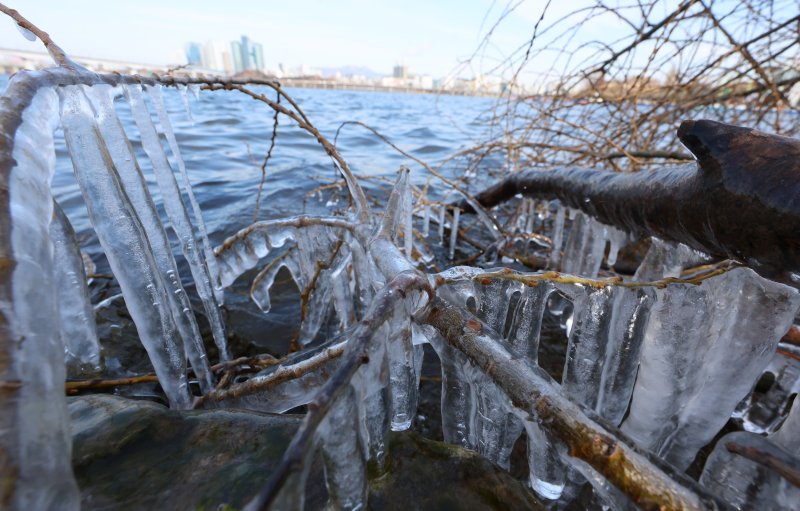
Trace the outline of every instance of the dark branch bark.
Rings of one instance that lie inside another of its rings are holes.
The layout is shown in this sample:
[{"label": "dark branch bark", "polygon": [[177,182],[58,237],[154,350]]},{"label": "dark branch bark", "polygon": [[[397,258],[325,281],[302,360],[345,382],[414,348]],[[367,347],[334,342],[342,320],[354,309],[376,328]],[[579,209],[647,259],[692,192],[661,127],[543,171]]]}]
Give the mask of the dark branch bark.
[{"label": "dark branch bark", "polygon": [[[742,261],[767,277],[784,279],[787,272],[800,271],[800,192],[800,141],[712,121],[685,121],[678,131],[679,138],[698,159],[698,168],[684,167],[625,174],[583,169],[533,170],[515,175],[476,195],[476,199],[485,207],[490,208],[519,194],[546,199],[557,199],[567,206],[579,209],[603,222],[640,235],[651,235],[683,243],[712,255]],[[469,212],[469,205],[461,202],[458,206]]]}]

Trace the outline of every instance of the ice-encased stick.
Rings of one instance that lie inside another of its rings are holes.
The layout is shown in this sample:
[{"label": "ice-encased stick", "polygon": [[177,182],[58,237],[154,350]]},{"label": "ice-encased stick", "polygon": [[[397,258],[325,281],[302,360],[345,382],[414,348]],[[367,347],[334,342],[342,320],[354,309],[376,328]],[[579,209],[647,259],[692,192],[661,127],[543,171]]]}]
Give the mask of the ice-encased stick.
[{"label": "ice-encased stick", "polygon": [[91,373],[100,369],[100,346],[97,334],[94,312],[89,295],[83,259],[72,226],[60,206],[54,200],[53,207],[53,219],[50,225],[50,235],[53,247],[54,272],[62,337],[65,345],[65,360],[67,365],[73,368],[79,373],[86,371]]},{"label": "ice-encased stick", "polygon": [[[72,472],[70,427],[63,384],[65,378],[64,345],[60,335],[49,225],[53,214],[50,184],[55,168],[54,132],[58,125],[58,99],[52,88],[42,88],[37,92],[16,76],[11,79],[0,107],[3,128],[2,177],[5,192],[1,200],[8,209],[0,219],[4,267],[0,289],[0,370],[3,388],[0,398],[4,409],[0,417],[0,450],[3,460],[0,471],[3,483],[3,505],[16,509],[52,509],[79,510],[80,494]],[[25,109],[19,107],[29,101]]]},{"label": "ice-encased stick", "polygon": [[182,285],[171,246],[129,140],[116,113],[113,102],[113,92],[108,85],[102,84],[83,88],[95,112],[95,119],[101,136],[116,169],[121,184],[143,228],[157,267],[157,273],[167,291],[167,300],[186,353],[203,392],[208,392],[214,388],[214,380],[202,341],[202,337],[189,299]]},{"label": "ice-encased stick", "polygon": [[142,146],[152,165],[156,180],[163,199],[163,204],[173,230],[180,241],[182,251],[189,265],[197,291],[203,303],[211,327],[212,335],[219,351],[221,360],[230,360],[224,328],[208,268],[201,259],[201,252],[196,245],[193,227],[174,174],[164,151],[144,100],[141,87],[137,85],[125,85],[124,89],[131,108],[131,112],[141,137]]},{"label": "ice-encased stick", "polygon": [[186,357],[167,301],[166,290],[157,273],[157,266],[140,220],[123,189],[112,159],[100,136],[93,109],[80,86],[68,86],[59,88],[62,126],[78,183],[85,200],[88,213],[113,272],[121,287],[127,307],[164,390],[173,408],[188,408],[190,404],[186,375]]}]

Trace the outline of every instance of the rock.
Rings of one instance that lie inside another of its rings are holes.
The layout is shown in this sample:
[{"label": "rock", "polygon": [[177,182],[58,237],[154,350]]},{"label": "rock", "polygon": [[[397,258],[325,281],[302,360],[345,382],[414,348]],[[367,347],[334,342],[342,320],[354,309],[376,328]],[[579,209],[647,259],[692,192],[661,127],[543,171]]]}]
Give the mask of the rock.
[{"label": "rock", "polygon": [[523,482],[515,479],[507,472],[475,453],[460,447],[429,440],[410,432],[390,434],[387,470],[381,477],[372,477],[369,504],[369,509],[386,511],[443,510],[545,510],[544,506],[537,500]]},{"label": "rock", "polygon": [[239,509],[260,489],[282,456],[300,422],[297,416],[262,415],[232,410],[216,410],[176,412],[156,403],[103,395],[68,398],[73,434],[73,467],[81,490],[82,510],[112,509],[119,510],[157,509],[216,509],[221,502]]},{"label": "rock", "polygon": [[[234,410],[173,411],[157,403],[99,394],[68,398],[73,434],[73,466],[81,491],[83,510],[198,509],[239,509],[257,493],[281,458],[300,422],[300,417],[292,415],[263,415]],[[412,432],[390,434],[387,472],[371,479],[369,510],[487,510],[500,509],[533,510],[544,509],[522,482],[472,451],[423,438]],[[327,498],[321,463],[312,465],[306,509],[324,509]]]}]

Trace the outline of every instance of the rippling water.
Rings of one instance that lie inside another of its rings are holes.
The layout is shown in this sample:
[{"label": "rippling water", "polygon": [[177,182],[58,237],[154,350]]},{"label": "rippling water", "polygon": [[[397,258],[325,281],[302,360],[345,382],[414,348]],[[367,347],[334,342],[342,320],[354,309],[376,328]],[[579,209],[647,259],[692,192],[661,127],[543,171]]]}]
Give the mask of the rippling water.
[{"label": "rippling water", "polygon": [[[177,90],[164,88],[165,101],[213,246],[252,222],[263,157],[269,146],[272,130],[273,112],[265,105],[235,91],[201,92],[198,101],[190,94],[191,118]],[[302,89],[287,90],[322,134],[333,143],[338,128],[344,121],[360,121],[378,130],[398,146],[435,166],[459,149],[474,144],[487,134],[488,117],[495,100],[485,98]],[[346,206],[344,190],[314,194],[316,188],[337,178],[331,160],[314,138],[286,117],[280,117],[276,146],[268,166],[259,220],[304,213],[320,214]],[[298,324],[298,294],[286,276],[275,283],[272,312],[265,316],[248,300],[249,277],[241,277],[225,298],[229,333],[243,340],[275,353],[284,352]],[[362,127],[350,125],[341,129],[336,145],[356,175],[370,177],[361,182],[371,196],[384,196],[400,165],[411,167],[413,181],[423,185],[430,177],[421,166],[404,157]],[[98,274],[110,271],[88,218],[60,129],[56,134],[57,167],[52,192],[73,223],[82,248],[96,263]],[[117,99],[117,111],[135,151],[166,225],[166,220],[150,166],[139,142],[139,136],[126,101]],[[94,288],[95,301],[116,293],[116,285],[107,286],[101,281]],[[189,270],[175,242],[176,258],[187,285]],[[274,97],[274,91],[265,88],[259,91]],[[0,88],[4,88],[8,77],[0,78]],[[458,172],[458,165],[453,165],[446,172]],[[108,326],[118,328],[113,319]]]},{"label": "rippling water", "polygon": [[[191,119],[177,90],[165,90],[165,99],[185,161],[214,244],[252,221],[262,159],[269,146],[273,115],[269,107],[237,92],[223,91],[202,91],[197,101],[190,93]],[[485,118],[494,101],[486,98],[302,89],[288,91],[323,135],[333,142],[341,122],[353,120],[361,121],[380,131],[400,147],[434,166],[462,147],[469,146],[487,132]],[[307,196],[318,186],[334,179],[334,169],[330,159],[313,137],[296,126],[293,120],[281,116],[273,157],[269,162],[259,218],[264,219],[339,207],[344,203],[332,204],[330,193]],[[400,165],[410,166],[414,180],[422,185],[428,177],[424,169],[398,153],[361,126],[348,125],[342,128],[336,145],[356,175],[393,179]],[[72,221],[89,254],[99,254],[100,250],[87,219],[85,208],[72,173],[72,167],[62,136],[57,133],[57,169],[53,185],[54,194]],[[139,145],[139,136],[125,101],[117,100],[117,110],[150,184],[154,184],[147,160]],[[368,179],[364,184],[367,190],[377,191],[386,185],[380,179]],[[264,89],[264,93],[274,96],[274,92]],[[157,190],[151,187],[158,203]]]}]

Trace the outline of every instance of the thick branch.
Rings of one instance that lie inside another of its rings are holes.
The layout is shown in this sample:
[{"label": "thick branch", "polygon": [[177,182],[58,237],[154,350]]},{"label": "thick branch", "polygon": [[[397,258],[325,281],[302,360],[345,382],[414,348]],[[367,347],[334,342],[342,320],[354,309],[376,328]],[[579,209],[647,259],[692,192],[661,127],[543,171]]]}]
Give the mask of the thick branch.
[{"label": "thick branch", "polygon": [[[626,174],[583,169],[534,170],[514,175],[475,196],[486,207],[491,207],[520,194],[532,197],[560,200],[565,206],[580,209],[602,222],[641,235],[652,235],[682,243],[713,255],[742,261],[767,277],[784,277],[786,273],[800,271],[800,202],[796,199],[800,194],[800,141],[712,121],[685,121],[678,131],[679,138],[698,158],[699,168],[683,167]],[[457,206],[469,211],[469,204],[462,203]]]},{"label": "thick branch", "polygon": [[513,358],[482,323],[470,314],[437,298],[417,317],[418,321],[431,325],[451,345],[463,353],[507,394],[516,408],[532,414],[531,420],[536,420],[567,447],[569,455],[587,463],[643,509],[680,510],[718,509],[721,505],[703,491],[697,484],[651,455],[641,451],[619,431],[602,423],[601,419],[593,418],[560,394],[552,380],[539,367],[532,367],[523,360]]}]

